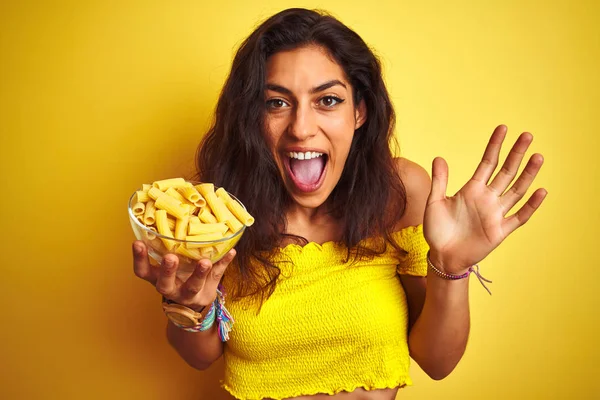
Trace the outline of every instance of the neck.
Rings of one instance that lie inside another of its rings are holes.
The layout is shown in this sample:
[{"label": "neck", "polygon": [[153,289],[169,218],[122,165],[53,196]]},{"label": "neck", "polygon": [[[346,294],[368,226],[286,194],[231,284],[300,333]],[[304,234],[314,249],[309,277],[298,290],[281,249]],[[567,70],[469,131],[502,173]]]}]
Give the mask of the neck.
[{"label": "neck", "polygon": [[331,216],[328,205],[326,203],[316,208],[308,208],[293,204],[288,207],[286,214],[287,225],[285,233],[302,237],[309,241],[320,243],[327,241],[335,241],[340,240],[341,234],[341,221]]}]

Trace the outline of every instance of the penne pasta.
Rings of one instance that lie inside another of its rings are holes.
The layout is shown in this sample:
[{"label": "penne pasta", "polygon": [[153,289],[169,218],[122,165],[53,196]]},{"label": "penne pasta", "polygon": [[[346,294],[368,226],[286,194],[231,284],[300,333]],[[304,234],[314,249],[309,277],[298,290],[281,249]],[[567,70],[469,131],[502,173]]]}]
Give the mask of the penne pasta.
[{"label": "penne pasta", "polygon": [[140,233],[154,256],[156,254],[163,255],[167,252],[179,254],[182,265],[204,258],[215,260],[236,244],[240,237],[230,238],[235,233],[252,224],[255,220],[243,207],[243,206],[222,188],[216,188],[211,182],[195,185],[179,177],[142,185],[142,189],[136,191],[130,205],[131,214],[147,229]]},{"label": "penne pasta", "polygon": [[188,228],[188,234],[191,236],[195,235],[199,235],[209,233],[219,233],[223,236],[229,228],[226,224],[221,222],[221,223],[208,224],[196,223],[190,224]]},{"label": "penne pasta", "polygon": [[145,208],[145,204],[140,202],[137,203],[133,205],[132,210],[135,216],[138,216],[144,214]]},{"label": "penne pasta", "polygon": [[155,216],[154,216],[156,209],[154,204],[156,203],[152,200],[149,200],[146,204],[146,208],[144,214],[143,222],[147,225],[153,225],[155,222]]},{"label": "penne pasta", "polygon": [[218,222],[224,222],[235,232],[243,228],[243,224],[235,218],[235,217],[229,210],[221,198],[217,197],[214,191],[214,185],[210,184],[201,184],[196,186],[199,192],[203,195],[216,218]]},{"label": "penne pasta", "polygon": [[150,198],[147,191],[136,191],[136,195],[137,201],[138,202],[144,203],[150,200]]},{"label": "penne pasta", "polygon": [[157,236],[154,234],[157,233],[157,229],[155,227],[151,226],[149,227],[148,227],[151,232],[146,231],[146,236],[149,240],[153,240],[156,239]]},{"label": "penne pasta", "polygon": [[[231,240],[228,240],[214,245],[214,247],[217,253],[221,254],[226,251],[229,246],[230,248]],[[233,233],[230,229],[224,235],[224,237],[227,237],[234,234]]]},{"label": "penne pasta", "polygon": [[168,225],[171,231],[174,231],[176,226],[176,219],[171,217],[168,217]]},{"label": "penne pasta", "polygon": [[166,190],[165,193],[166,194],[178,200],[180,203],[185,204],[187,203],[187,201],[176,189],[171,187]]},{"label": "penne pasta", "polygon": [[204,258],[211,259],[216,252],[216,249],[212,246],[207,246],[209,247],[204,247],[199,249],[201,254],[201,257]]},{"label": "penne pasta", "polygon": [[213,193],[209,193],[205,198],[217,220],[220,222],[225,222],[228,218],[228,211],[226,207],[222,201]]},{"label": "penne pasta", "polygon": [[201,221],[205,223],[216,223],[218,222],[216,218],[212,215],[208,209],[209,208],[204,208],[199,212],[198,216]]},{"label": "penne pasta", "polygon": [[163,195],[164,195],[164,192],[156,188],[152,187],[148,192],[149,197],[153,199],[154,200],[156,200]]},{"label": "penne pasta", "polygon": [[193,243],[196,242],[208,242],[220,239],[222,239],[223,235],[217,232],[212,233],[208,233],[199,235],[188,236],[184,239],[188,242],[186,242],[187,249],[194,248],[206,247],[208,245],[205,243]]},{"label": "penne pasta", "polygon": [[[168,223],[167,212],[164,210],[156,210],[155,214],[156,222],[157,229],[160,234],[164,236],[173,238],[173,234],[170,228]],[[162,241],[169,252],[174,248],[175,242],[167,239],[161,238]]]},{"label": "penne pasta", "polygon": [[157,198],[155,202],[155,207],[158,209],[164,210],[171,215],[178,219],[185,217],[183,216],[189,215],[189,210],[183,206],[180,201],[170,196],[165,194]]},{"label": "penne pasta", "polygon": [[169,188],[175,188],[184,187],[188,185],[188,183],[182,178],[170,178],[172,179],[168,179],[156,181],[152,184],[153,187],[158,189],[162,191],[166,191]]},{"label": "penne pasta", "polygon": [[234,232],[236,232],[242,229],[243,229],[244,225],[228,210],[229,216],[227,220],[225,221],[229,228]]},{"label": "penne pasta", "polygon": [[183,240],[185,240],[187,233],[188,228],[189,216],[184,216],[183,218],[179,219],[177,219],[176,224],[174,235],[176,239]]},{"label": "penne pasta", "polygon": [[242,207],[240,203],[233,199],[223,188],[219,188],[216,192],[217,196],[221,198],[225,203],[227,207],[236,218],[246,226],[251,226],[255,221],[253,217]]},{"label": "penne pasta", "polygon": [[194,205],[200,208],[202,208],[206,206],[206,201],[200,194],[200,198],[199,201],[195,202]]},{"label": "penne pasta", "polygon": [[214,191],[214,185],[211,183],[201,183],[194,186],[198,191],[199,193],[203,195],[203,190],[207,190],[215,192]]},{"label": "penne pasta", "polygon": [[200,250],[198,249],[190,249],[185,246],[180,246],[176,249],[175,253],[180,254],[192,259],[197,260],[201,260],[199,259],[203,258]]},{"label": "penne pasta", "polygon": [[194,203],[199,202],[202,197],[196,188],[192,186],[193,187],[184,187],[179,189],[179,193],[186,199],[192,203]]}]

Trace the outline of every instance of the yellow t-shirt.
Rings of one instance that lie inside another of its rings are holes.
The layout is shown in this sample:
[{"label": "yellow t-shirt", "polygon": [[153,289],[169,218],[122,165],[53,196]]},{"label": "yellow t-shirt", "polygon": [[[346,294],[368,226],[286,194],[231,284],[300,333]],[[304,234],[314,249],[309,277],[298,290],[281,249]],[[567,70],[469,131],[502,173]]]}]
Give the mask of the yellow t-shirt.
[{"label": "yellow t-shirt", "polygon": [[243,300],[236,302],[228,301],[226,305],[236,322],[224,349],[225,371],[223,387],[238,399],[279,399],[320,393],[333,394],[343,391],[351,392],[360,387],[368,390],[397,387],[412,384],[408,373],[410,360],[407,342],[408,310],[404,291],[397,274],[427,275],[426,253],[428,249],[421,226],[406,228],[392,235],[407,254],[399,254],[389,245],[385,253],[369,261],[345,263],[346,247],[330,241],[321,245],[312,242],[303,247],[293,244],[282,249],[281,255],[293,262],[280,264],[281,274],[274,293],[263,305],[259,314]]}]

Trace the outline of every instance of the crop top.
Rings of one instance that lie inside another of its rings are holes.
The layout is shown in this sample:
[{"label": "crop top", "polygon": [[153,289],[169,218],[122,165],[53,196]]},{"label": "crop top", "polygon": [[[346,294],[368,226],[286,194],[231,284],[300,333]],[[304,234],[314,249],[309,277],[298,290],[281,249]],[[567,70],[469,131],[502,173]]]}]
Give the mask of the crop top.
[{"label": "crop top", "polygon": [[408,320],[407,302],[398,274],[425,276],[427,272],[426,254],[428,246],[423,236],[422,225],[405,228],[391,235],[406,253],[400,254],[388,243],[385,253],[367,261],[345,262],[347,250],[341,243],[327,242],[322,245],[312,242],[304,246],[293,244],[284,247],[278,255],[293,262],[277,264],[281,270],[275,291],[264,303],[259,314],[242,299],[238,301],[227,301],[227,307],[236,322],[224,347],[225,374],[222,386],[238,399],[279,399],[321,393],[332,395],[343,391],[351,392],[360,387],[369,390],[400,387],[412,384],[409,374],[410,359],[407,340]]}]

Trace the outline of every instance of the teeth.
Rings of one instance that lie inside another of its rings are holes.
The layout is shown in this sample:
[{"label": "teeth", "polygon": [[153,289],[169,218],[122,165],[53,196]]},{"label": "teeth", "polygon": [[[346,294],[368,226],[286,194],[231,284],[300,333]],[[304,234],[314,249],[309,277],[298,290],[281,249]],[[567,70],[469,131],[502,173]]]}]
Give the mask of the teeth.
[{"label": "teeth", "polygon": [[308,152],[289,152],[287,155],[291,158],[302,160],[310,160],[310,159],[319,157],[323,156],[323,153],[315,152],[310,152],[306,151]]}]

